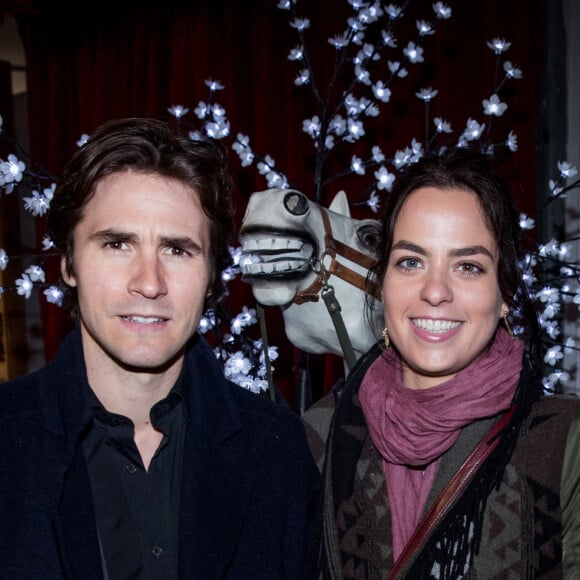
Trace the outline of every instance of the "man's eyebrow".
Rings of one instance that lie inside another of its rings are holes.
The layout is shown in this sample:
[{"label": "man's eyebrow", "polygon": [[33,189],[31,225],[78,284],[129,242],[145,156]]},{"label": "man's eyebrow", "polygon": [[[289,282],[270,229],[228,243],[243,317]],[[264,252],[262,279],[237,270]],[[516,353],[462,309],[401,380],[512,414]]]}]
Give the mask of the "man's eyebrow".
[{"label": "man's eyebrow", "polygon": [[[135,242],[139,239],[136,234],[121,230],[111,228],[95,232],[90,236],[90,240],[100,243],[104,243],[114,241],[123,241],[131,243]],[[187,236],[160,236],[159,243],[164,246],[178,247],[189,251],[198,252],[203,250],[202,245],[191,238]]]},{"label": "man's eyebrow", "polygon": [[[448,255],[451,257],[464,257],[473,256],[481,254],[485,255],[493,260],[494,258],[493,254],[485,247],[481,245],[476,245],[472,246],[468,246],[451,250]],[[428,251],[421,246],[406,240],[401,240],[393,245],[392,250],[404,250],[419,254],[424,256],[428,256]]]},{"label": "man's eyebrow", "polygon": [[163,236],[159,239],[161,243],[166,246],[173,246],[177,247],[191,251],[195,251],[199,252],[203,250],[202,245],[191,238],[187,236]]},{"label": "man's eyebrow", "polygon": [[103,230],[97,231],[90,235],[89,239],[92,241],[101,242],[105,242],[117,240],[129,241],[136,240],[136,235],[122,230],[118,230],[113,228]]}]

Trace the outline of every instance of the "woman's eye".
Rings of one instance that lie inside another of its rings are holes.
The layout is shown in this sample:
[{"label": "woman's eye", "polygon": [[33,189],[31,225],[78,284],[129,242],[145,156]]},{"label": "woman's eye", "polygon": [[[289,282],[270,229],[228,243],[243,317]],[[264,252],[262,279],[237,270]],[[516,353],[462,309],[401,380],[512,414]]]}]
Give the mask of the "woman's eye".
[{"label": "woman's eye", "polygon": [[482,269],[477,266],[477,265],[470,263],[465,263],[460,265],[458,269],[463,272],[467,274],[472,275],[478,274],[482,272]]},{"label": "woman's eye", "polygon": [[405,258],[398,261],[397,264],[399,266],[406,269],[412,269],[416,268],[420,266],[420,261],[416,258]]}]

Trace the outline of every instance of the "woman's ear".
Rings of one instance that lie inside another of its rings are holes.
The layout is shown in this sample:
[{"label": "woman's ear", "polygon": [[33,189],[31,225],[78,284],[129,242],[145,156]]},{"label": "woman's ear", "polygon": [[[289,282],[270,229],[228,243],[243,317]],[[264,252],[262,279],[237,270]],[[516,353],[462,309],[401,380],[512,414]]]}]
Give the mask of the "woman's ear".
[{"label": "woman's ear", "polygon": [[60,267],[61,275],[63,280],[68,286],[75,287],[77,285],[75,276],[72,272],[72,268],[67,267],[67,256],[61,256],[60,261]]}]

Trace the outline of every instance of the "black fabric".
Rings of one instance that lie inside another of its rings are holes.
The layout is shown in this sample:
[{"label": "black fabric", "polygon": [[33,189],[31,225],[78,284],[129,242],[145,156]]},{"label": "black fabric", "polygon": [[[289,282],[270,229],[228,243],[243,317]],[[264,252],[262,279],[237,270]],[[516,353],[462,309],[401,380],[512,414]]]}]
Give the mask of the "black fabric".
[{"label": "black fabric", "polygon": [[357,364],[348,375],[344,388],[336,393],[338,398],[333,426],[328,442],[333,446],[328,450],[332,456],[332,486],[334,498],[335,514],[344,500],[351,495],[356,468],[361,452],[364,441],[350,436],[346,430],[336,429],[336,425],[347,424],[362,427],[366,430],[366,421],[361,407],[353,405],[352,399],[370,365],[383,350],[379,342],[366,354],[360,358]]},{"label": "black fabric", "polygon": [[[178,527],[180,580],[301,580],[314,578],[316,561],[315,526],[319,493],[319,474],[309,451],[301,419],[289,410],[226,380],[212,348],[201,336],[194,337],[185,358],[186,379],[182,395],[186,413]],[[91,424],[90,403],[86,400],[87,384],[80,333],[77,328],[64,342],[56,358],[46,367],[31,375],[0,385],[0,435],[4,444],[0,448],[0,580],[103,580],[102,559],[89,477],[82,442]]]},{"label": "black fabric", "polygon": [[180,394],[183,372],[168,397],[154,405],[150,414],[152,424],[164,434],[159,447],[146,471],[134,441],[134,425],[128,418],[108,412],[93,394],[93,426],[83,444],[90,477],[100,539],[105,560],[104,565],[110,580],[177,580],[178,539],[177,535],[184,426],[184,412]]}]

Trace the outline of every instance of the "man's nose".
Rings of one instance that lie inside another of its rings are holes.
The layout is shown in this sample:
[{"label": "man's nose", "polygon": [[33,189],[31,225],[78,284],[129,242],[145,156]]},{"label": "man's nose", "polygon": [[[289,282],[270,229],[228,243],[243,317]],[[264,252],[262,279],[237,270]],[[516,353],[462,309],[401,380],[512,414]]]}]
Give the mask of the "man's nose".
[{"label": "man's nose", "polygon": [[164,268],[162,261],[156,252],[142,252],[134,261],[129,286],[129,290],[151,299],[167,293],[167,289]]}]

